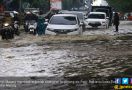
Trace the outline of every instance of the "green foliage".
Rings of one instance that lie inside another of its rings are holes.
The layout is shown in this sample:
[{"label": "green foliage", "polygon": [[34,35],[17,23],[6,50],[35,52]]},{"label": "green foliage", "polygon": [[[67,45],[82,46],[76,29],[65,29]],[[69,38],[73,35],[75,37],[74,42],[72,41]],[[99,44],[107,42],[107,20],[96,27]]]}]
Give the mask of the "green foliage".
[{"label": "green foliage", "polygon": [[70,9],[72,5],[73,1],[74,0],[63,0],[62,5],[63,5],[63,9]]},{"label": "green foliage", "polygon": [[30,3],[31,7],[42,8],[47,7],[49,4],[49,0],[22,0],[22,2],[26,2]]},{"label": "green foliage", "polygon": [[74,7],[79,7],[79,6],[81,2],[81,0],[62,0],[63,2],[62,1],[63,9],[70,9]]},{"label": "green foliage", "polygon": [[22,3],[26,2],[30,4],[30,8],[38,8],[44,11],[48,11],[49,9],[49,1],[51,0],[22,0]]},{"label": "green foliage", "polygon": [[129,12],[132,10],[132,0],[107,0],[107,1],[111,6],[115,8],[116,11]]},{"label": "green foliage", "polygon": [[4,3],[3,2],[3,0],[0,0],[0,4]]}]

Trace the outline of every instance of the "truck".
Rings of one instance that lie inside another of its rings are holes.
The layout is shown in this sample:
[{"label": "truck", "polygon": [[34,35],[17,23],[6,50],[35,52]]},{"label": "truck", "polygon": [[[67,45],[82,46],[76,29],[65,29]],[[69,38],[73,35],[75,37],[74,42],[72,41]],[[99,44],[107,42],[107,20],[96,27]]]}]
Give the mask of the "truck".
[{"label": "truck", "polygon": [[108,6],[92,6],[91,12],[105,12],[107,17],[109,20],[109,26],[113,25],[112,24],[113,16],[113,12],[112,7]]},{"label": "truck", "polygon": [[65,10],[78,11],[87,11],[87,12],[91,11],[91,5],[92,7],[91,3],[92,5],[92,0],[62,0],[62,9]]}]

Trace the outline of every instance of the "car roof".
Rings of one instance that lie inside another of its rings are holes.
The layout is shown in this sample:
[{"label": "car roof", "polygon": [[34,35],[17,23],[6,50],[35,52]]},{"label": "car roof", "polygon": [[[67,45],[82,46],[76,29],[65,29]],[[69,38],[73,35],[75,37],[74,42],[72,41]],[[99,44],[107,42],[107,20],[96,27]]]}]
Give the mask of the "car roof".
[{"label": "car roof", "polygon": [[86,14],[84,12],[78,11],[62,11],[59,13],[68,14],[76,13],[81,14]]},{"label": "car roof", "polygon": [[101,12],[90,12],[90,14],[105,14],[107,13]]},{"label": "car roof", "polygon": [[68,11],[66,12],[73,13],[82,13],[84,12],[76,11]]},{"label": "car roof", "polygon": [[70,14],[56,14],[52,16],[71,16],[78,17],[76,15]]}]

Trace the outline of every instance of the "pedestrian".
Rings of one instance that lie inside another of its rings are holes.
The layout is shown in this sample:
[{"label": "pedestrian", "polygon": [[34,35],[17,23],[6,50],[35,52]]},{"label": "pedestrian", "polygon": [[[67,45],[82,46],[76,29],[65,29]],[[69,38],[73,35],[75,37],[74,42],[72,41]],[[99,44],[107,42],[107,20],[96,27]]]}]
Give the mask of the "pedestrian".
[{"label": "pedestrian", "polygon": [[119,17],[118,13],[115,13],[114,16],[114,22],[113,23],[115,27],[117,33],[119,31],[119,27],[118,29],[119,25]]},{"label": "pedestrian", "polygon": [[37,33],[38,35],[42,35],[45,34],[45,30],[47,25],[45,23],[45,19],[44,18],[40,16],[38,20],[37,27]]}]

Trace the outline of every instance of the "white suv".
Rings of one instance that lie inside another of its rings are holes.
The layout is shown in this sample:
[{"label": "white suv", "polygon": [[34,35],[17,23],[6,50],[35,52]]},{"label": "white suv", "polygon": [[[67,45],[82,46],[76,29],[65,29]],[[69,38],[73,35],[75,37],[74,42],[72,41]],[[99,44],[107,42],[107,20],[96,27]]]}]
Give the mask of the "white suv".
[{"label": "white suv", "polygon": [[82,32],[82,31],[79,19],[78,18],[76,15],[68,14],[55,14],[57,15],[53,15],[49,21],[49,22],[46,29],[45,34],[55,35],[58,34],[69,34],[67,35],[81,34]]},{"label": "white suv", "polygon": [[100,12],[90,12],[89,16],[88,14],[88,19],[86,19],[86,21],[88,26],[97,27],[102,26],[106,28],[110,27],[109,26],[108,23],[109,25],[109,20],[106,15],[106,13]]}]

